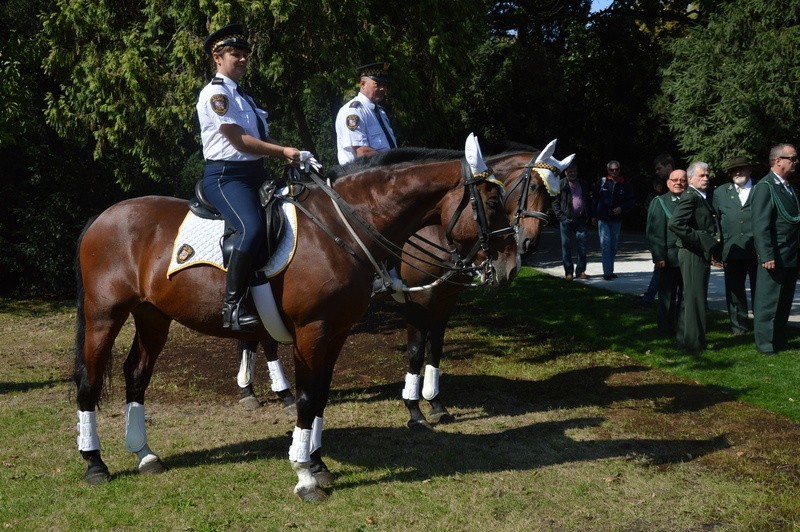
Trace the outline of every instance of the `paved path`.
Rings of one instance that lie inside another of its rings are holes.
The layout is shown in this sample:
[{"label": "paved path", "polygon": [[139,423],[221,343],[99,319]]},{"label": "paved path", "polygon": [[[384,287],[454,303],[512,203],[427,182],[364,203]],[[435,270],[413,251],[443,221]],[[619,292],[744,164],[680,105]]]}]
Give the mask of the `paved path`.
[{"label": "paved path", "polygon": [[[623,229],[621,233],[619,247],[615,265],[615,272],[619,277],[613,280],[607,281],[602,278],[602,268],[598,234],[596,230],[590,230],[588,237],[587,274],[591,276],[590,280],[574,281],[613,291],[635,295],[642,295],[647,288],[653,271],[653,265],[644,234]],[[558,226],[549,226],[544,229],[541,237],[538,250],[527,262],[530,266],[563,279],[564,271],[561,260],[561,244]],[[726,312],[723,269],[712,267],[709,285],[708,302],[711,309]],[[800,325],[800,292],[795,298],[789,322]]]}]

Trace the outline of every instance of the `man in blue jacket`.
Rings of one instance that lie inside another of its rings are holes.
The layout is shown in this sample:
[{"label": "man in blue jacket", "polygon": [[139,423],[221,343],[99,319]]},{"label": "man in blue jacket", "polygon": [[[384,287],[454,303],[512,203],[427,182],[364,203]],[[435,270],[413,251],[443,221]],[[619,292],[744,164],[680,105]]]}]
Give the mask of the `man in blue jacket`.
[{"label": "man in blue jacket", "polygon": [[597,182],[594,192],[594,212],[596,217],[602,255],[603,279],[608,280],[616,279],[618,275],[614,274],[614,264],[618,246],[618,241],[623,218],[634,207],[634,194],[630,185],[622,174],[619,161],[612,160],[607,163],[608,175]]}]

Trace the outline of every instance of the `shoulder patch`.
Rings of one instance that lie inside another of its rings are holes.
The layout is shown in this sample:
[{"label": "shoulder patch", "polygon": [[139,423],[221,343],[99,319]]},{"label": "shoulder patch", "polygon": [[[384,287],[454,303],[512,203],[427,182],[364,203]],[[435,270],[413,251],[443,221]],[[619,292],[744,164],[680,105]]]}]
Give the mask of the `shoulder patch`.
[{"label": "shoulder patch", "polygon": [[362,104],[361,103],[359,100],[355,100],[351,102],[349,106],[351,108],[357,108],[361,107]]},{"label": "shoulder patch", "polygon": [[216,85],[220,85],[224,84],[224,82],[223,78],[218,77],[214,77],[211,81],[211,84]]},{"label": "shoulder patch", "polygon": [[348,129],[352,131],[357,129],[359,125],[360,121],[360,116],[353,114],[346,117],[346,125]]},{"label": "shoulder patch", "polygon": [[210,104],[213,110],[217,115],[222,116],[226,114],[229,106],[228,99],[226,95],[222,94],[216,94],[211,96],[210,100]]}]

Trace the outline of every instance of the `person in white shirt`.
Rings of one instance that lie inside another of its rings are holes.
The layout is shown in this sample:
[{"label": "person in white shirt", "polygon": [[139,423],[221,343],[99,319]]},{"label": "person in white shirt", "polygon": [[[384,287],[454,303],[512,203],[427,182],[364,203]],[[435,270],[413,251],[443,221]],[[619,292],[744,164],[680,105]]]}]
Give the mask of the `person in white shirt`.
[{"label": "person in white shirt", "polygon": [[386,100],[386,94],[389,81],[389,63],[380,62],[361,66],[356,69],[360,79],[358,94],[341,107],[336,117],[335,126],[337,138],[337,155],[339,164],[344,164],[357,158],[367,156],[397,147],[396,139],[387,114],[383,106]]},{"label": "person in white shirt", "polygon": [[301,154],[297,148],[282,146],[269,136],[267,114],[239,84],[247,69],[250,49],[242,24],[232,24],[215,31],[204,40],[204,48],[214,61],[216,74],[209,84],[201,90],[196,106],[200,126],[204,157],[206,161],[203,182],[203,191],[210,202],[221,212],[225,219],[235,230],[233,250],[228,261],[226,291],[223,306],[223,327],[236,331],[259,326],[258,316],[245,312],[243,304],[253,272],[254,258],[264,244],[266,237],[258,189],[268,177],[263,161],[265,156],[277,157],[292,162],[298,162]]},{"label": "person in white shirt", "polygon": [[721,259],[724,269],[726,299],[733,336],[744,335],[750,331],[746,285],[746,281],[749,277],[751,296],[751,308],[756,284],[757,258],[754,245],[750,193],[753,187],[751,162],[746,156],[737,156],[726,161],[723,167],[731,182],[718,186],[713,193],[713,205],[718,214],[722,233],[722,248]]}]

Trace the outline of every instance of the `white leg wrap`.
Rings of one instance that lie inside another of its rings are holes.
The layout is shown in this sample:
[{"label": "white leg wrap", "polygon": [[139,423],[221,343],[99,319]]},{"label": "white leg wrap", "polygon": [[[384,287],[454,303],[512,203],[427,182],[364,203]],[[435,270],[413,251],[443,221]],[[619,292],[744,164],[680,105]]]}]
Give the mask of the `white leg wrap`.
[{"label": "white leg wrap", "polygon": [[310,454],[321,448],[322,443],[323,419],[322,417],[315,417],[312,426],[310,448]]},{"label": "white leg wrap", "polygon": [[402,398],[405,400],[419,400],[420,396],[419,391],[420,375],[416,374],[407,373],[405,379],[405,386],[402,392]]},{"label": "white leg wrap", "polygon": [[290,385],[284,374],[280,360],[267,361],[271,383],[271,388],[273,392],[280,392],[289,389]]},{"label": "white leg wrap", "polygon": [[440,369],[430,365],[426,365],[424,381],[422,391],[422,396],[429,401],[435,398],[439,392],[439,378],[441,373]]},{"label": "white leg wrap", "polygon": [[82,411],[78,410],[77,415],[79,421],[76,427],[78,431],[77,444],[79,451],[91,451],[100,449],[100,443],[96,428],[96,411]]},{"label": "white leg wrap", "polygon": [[145,424],[145,414],[144,405],[136,402],[131,402],[126,404],[125,418],[126,422],[125,437],[125,441],[126,449],[133,453],[137,453],[143,449],[147,444]]},{"label": "white leg wrap", "polygon": [[299,462],[304,463],[310,461],[311,431],[310,429],[300,429],[299,427],[295,427],[293,432],[292,443],[289,450],[289,459],[293,462]]},{"label": "white leg wrap", "polygon": [[239,371],[237,375],[237,383],[240,388],[245,388],[253,382],[253,378],[255,367],[255,360],[256,352],[245,348],[242,351],[242,356]]}]

